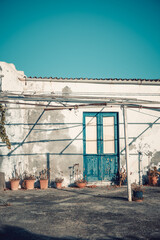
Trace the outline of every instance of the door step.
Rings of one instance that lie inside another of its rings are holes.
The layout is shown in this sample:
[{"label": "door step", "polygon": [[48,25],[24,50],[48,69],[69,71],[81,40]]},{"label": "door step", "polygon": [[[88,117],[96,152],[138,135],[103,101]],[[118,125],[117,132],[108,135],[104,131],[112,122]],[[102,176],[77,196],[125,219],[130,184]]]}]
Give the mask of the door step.
[{"label": "door step", "polygon": [[107,181],[99,181],[97,182],[89,182],[88,181],[87,186],[93,186],[91,185],[98,186],[105,186],[116,185],[112,183],[114,182],[109,181],[105,182]]}]

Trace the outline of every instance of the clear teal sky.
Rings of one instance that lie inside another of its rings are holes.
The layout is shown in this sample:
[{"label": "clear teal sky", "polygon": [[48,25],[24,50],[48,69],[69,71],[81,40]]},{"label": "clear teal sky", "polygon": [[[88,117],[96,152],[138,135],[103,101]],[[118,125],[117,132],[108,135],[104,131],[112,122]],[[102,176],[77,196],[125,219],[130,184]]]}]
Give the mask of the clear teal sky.
[{"label": "clear teal sky", "polygon": [[0,61],[5,61],[9,63],[14,63],[18,70],[23,70],[27,76],[77,77],[118,78],[160,78],[160,0],[18,0],[0,0]]}]

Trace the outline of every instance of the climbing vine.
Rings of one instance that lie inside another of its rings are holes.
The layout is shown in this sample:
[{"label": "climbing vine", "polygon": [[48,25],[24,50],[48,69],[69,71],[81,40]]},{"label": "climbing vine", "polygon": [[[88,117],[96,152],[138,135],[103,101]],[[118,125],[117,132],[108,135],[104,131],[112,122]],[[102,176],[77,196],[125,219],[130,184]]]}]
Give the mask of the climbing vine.
[{"label": "climbing vine", "polygon": [[11,149],[11,144],[9,139],[6,133],[5,124],[5,110],[2,104],[0,104],[0,137],[2,140],[2,142],[6,143],[8,149]]}]

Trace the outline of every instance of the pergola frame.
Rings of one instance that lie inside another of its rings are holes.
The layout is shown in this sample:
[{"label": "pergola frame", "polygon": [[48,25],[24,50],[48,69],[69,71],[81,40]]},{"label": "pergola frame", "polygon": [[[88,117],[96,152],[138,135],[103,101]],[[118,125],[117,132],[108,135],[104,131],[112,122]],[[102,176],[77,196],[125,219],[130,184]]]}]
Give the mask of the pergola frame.
[{"label": "pergola frame", "polygon": [[[127,109],[130,108],[147,109],[151,110],[160,111],[160,101],[153,101],[143,100],[135,98],[129,98],[107,97],[97,96],[99,97],[91,96],[81,95],[77,93],[73,93],[69,95],[65,94],[55,94],[54,92],[48,93],[26,92],[18,92],[0,91],[0,103],[5,105],[5,109],[13,109],[17,110],[24,109],[28,110],[37,109],[43,109],[43,110],[39,117],[26,136],[20,145],[22,145],[30,134],[44,113],[47,111],[63,110],[70,109],[68,110],[83,108],[95,108],[99,107],[108,108],[121,107],[123,110],[124,125],[125,147],[125,153],[127,172],[127,181],[128,197],[128,201],[132,201],[131,194],[131,188],[129,160],[129,155],[128,132]],[[46,78],[42,79],[32,78],[21,78],[20,81],[32,81],[55,82],[64,82],[67,80],[67,82],[81,83],[104,84],[114,83],[111,78],[109,81],[101,80],[89,80],[77,79],[79,80],[72,79],[50,79]],[[151,82],[146,80],[144,85],[160,85],[160,80]],[[120,84],[134,84],[133,81],[124,80],[120,81],[118,80]],[[17,105],[23,105],[26,107],[11,107],[12,104]],[[10,155],[20,146],[18,145],[15,149],[8,154]],[[136,84],[143,84],[143,81],[139,80]],[[46,104],[38,103],[38,102],[43,102]]]}]

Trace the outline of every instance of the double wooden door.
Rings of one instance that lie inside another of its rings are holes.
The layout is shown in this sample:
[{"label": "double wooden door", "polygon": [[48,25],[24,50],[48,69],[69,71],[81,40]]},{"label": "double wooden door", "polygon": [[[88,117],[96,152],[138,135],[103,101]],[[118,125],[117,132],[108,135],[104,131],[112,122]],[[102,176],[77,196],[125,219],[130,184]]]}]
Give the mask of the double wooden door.
[{"label": "double wooden door", "polygon": [[116,176],[118,172],[119,154],[119,150],[118,127],[118,113],[114,112],[92,113],[90,112],[86,113],[86,111],[83,115],[83,140],[84,168],[84,175],[89,182],[98,181],[112,181]]}]

